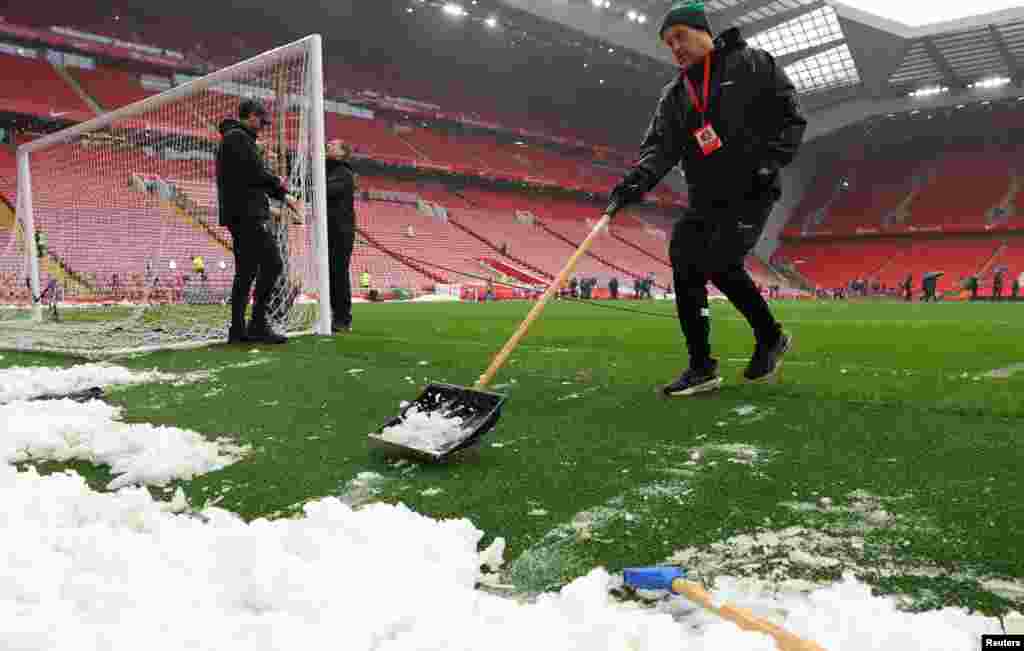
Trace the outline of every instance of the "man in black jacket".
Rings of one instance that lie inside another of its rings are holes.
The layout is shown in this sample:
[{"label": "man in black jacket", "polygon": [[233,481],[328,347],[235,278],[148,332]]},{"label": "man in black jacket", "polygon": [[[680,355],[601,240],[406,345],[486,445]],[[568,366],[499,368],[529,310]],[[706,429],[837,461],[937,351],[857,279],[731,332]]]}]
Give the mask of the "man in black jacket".
[{"label": "man in black jacket", "polygon": [[642,143],[639,160],[612,193],[608,213],[640,199],[680,162],[689,186],[690,207],[673,227],[670,250],[678,315],[689,353],[689,366],[677,381],[663,388],[665,395],[680,396],[716,389],[721,383],[717,360],[711,357],[707,281],[713,282],[749,321],[756,337],[756,348],[743,376],[752,381],[773,375],[792,338],[783,331],[743,265],[744,256],[756,245],[775,202],[781,197],[779,170],[794,159],[807,124],[799,109],[793,84],[769,53],[748,46],[734,27],[714,40],[702,2],[676,2],[666,14],[659,33],[682,70],[679,76],[665,87]]},{"label": "man in black jacket", "polygon": [[355,174],[350,164],[351,148],[341,141],[336,140],[328,143],[326,169],[327,178],[328,254],[330,269],[330,297],[333,320],[332,332],[351,332],[352,319],[351,300],[350,265],[354,246],[355,224],[354,196],[355,192]]},{"label": "man in black jacket", "polygon": [[[232,292],[232,318],[228,339],[229,343],[249,341],[277,344],[286,342],[286,337],[272,331],[267,321],[267,305],[276,280],[283,269],[283,261],[270,224],[269,197],[286,201],[295,214],[301,214],[301,206],[287,192],[284,183],[268,169],[256,141],[257,133],[269,123],[266,108],[256,100],[247,99],[239,103],[238,120],[230,118],[223,120],[219,127],[222,141],[217,153],[216,165],[219,211],[219,223],[231,231],[235,270]],[[245,315],[249,293],[255,279],[256,285],[251,323],[246,330]]]}]

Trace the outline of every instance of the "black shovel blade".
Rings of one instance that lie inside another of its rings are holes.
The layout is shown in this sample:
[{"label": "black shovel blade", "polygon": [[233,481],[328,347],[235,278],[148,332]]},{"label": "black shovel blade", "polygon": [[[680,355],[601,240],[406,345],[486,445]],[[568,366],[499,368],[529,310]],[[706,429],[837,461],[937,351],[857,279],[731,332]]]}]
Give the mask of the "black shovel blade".
[{"label": "black shovel blade", "polygon": [[[425,388],[419,397],[403,409],[400,415],[391,419],[375,432],[369,434],[370,445],[390,456],[410,457],[429,462],[442,462],[455,453],[475,445],[485,433],[491,430],[499,419],[501,409],[506,399],[505,395],[448,384],[432,383]],[[408,411],[415,406],[422,412],[442,412],[447,418],[462,417],[462,435],[446,444],[442,449],[421,449],[383,439],[382,433],[384,429],[402,423]]]}]

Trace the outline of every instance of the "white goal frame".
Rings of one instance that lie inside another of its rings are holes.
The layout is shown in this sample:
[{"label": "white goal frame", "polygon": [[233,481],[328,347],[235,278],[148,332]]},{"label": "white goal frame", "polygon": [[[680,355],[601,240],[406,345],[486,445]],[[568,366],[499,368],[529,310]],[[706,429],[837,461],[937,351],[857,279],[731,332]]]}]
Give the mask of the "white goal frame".
[{"label": "white goal frame", "polygon": [[[43,306],[40,301],[40,270],[36,252],[30,157],[34,152],[92,131],[102,129],[121,119],[157,108],[208,88],[235,76],[282,60],[301,52],[308,53],[311,97],[310,118],[310,139],[314,206],[311,214],[323,216],[314,221],[313,243],[318,275],[319,311],[315,334],[331,335],[331,325],[329,263],[327,259],[326,186],[322,37],[317,33],[268,51],[163,92],[103,114],[90,120],[21,145],[17,149],[17,219],[23,228],[31,291],[32,321],[42,321]],[[208,345],[208,341],[196,344]]]}]

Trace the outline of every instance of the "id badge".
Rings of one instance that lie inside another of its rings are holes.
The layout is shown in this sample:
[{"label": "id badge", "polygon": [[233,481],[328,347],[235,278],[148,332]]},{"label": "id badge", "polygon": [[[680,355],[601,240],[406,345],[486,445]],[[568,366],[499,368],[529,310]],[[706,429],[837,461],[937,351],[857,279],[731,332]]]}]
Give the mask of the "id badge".
[{"label": "id badge", "polygon": [[710,123],[693,132],[702,151],[705,156],[710,155],[722,147],[722,142]]}]

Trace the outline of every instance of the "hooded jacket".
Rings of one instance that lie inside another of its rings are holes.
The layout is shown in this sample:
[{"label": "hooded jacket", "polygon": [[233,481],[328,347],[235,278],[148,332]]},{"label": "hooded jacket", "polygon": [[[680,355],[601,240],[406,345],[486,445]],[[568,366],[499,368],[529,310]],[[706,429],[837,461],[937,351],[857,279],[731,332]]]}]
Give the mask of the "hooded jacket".
[{"label": "hooded jacket", "polygon": [[326,160],[326,190],[328,222],[336,232],[354,232],[355,224],[354,200],[355,186],[354,173],[350,164],[346,161],[331,159]]},{"label": "hooded jacket", "polygon": [[620,186],[632,184],[641,195],[650,190],[677,164],[681,164],[689,187],[691,214],[699,217],[702,212],[743,202],[775,202],[782,194],[777,172],[793,160],[802,141],[807,122],[801,113],[793,83],[771,55],[759,49],[748,47],[737,28],[730,28],[714,40],[707,120],[721,139],[722,148],[705,157],[693,133],[704,124],[690,97],[684,72],[664,87],[654,115],[641,144],[639,158]]},{"label": "hooded jacket", "polygon": [[270,219],[268,196],[277,200],[284,200],[286,192],[279,179],[268,169],[256,143],[256,135],[238,120],[229,118],[222,121],[219,127],[222,139],[216,158],[216,173],[218,194],[219,222],[222,226],[234,226],[247,222],[262,222]]}]

